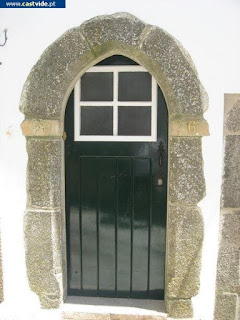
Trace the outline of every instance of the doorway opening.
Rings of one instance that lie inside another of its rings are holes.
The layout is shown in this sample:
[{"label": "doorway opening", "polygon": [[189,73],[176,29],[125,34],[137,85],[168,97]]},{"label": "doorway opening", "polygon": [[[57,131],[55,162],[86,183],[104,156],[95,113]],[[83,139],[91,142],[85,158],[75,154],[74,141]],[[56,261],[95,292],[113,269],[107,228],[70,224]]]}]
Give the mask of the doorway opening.
[{"label": "doorway opening", "polygon": [[164,300],[166,237],[167,186],[168,148],[168,115],[166,103],[161,90],[152,76],[134,61],[121,55],[115,55],[104,60],[88,70],[77,82],[67,104],[65,116],[65,130],[66,134],[65,149],[66,209],[68,295],[101,297]]}]

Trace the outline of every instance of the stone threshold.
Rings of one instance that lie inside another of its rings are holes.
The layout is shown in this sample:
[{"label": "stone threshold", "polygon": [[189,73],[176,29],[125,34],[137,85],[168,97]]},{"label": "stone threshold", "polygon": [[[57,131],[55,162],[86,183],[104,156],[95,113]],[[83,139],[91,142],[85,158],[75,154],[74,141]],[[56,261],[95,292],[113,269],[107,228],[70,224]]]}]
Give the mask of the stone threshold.
[{"label": "stone threshold", "polygon": [[145,320],[167,320],[167,314],[165,310],[165,305],[164,301],[154,300],[123,299],[119,298],[103,298],[81,297],[68,297],[64,304],[61,306],[62,320],[138,320],[136,319]]}]

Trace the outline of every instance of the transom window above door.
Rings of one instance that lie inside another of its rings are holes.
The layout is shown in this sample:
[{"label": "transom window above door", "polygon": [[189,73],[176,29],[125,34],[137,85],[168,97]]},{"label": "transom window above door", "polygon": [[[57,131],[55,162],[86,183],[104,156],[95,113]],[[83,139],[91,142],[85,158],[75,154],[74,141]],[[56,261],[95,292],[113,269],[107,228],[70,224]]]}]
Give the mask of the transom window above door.
[{"label": "transom window above door", "polygon": [[157,84],[154,78],[142,67],[138,65],[120,65],[104,66],[101,65],[90,68],[77,82],[74,89],[74,141],[156,141],[157,137]]}]

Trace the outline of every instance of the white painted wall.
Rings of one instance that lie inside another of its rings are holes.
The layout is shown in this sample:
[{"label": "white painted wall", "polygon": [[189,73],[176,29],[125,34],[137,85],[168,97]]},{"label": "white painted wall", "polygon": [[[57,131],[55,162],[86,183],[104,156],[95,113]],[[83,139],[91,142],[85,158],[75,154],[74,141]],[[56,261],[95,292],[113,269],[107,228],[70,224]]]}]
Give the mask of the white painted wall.
[{"label": "white painted wall", "polygon": [[[210,104],[205,116],[210,125],[211,137],[204,137],[204,152],[205,174],[207,185],[207,195],[201,203],[205,222],[205,239],[203,253],[200,294],[194,298],[195,320],[212,320],[218,235],[219,206],[221,175],[222,149],[223,93],[240,93],[240,87],[240,4],[239,0],[149,0],[145,1],[129,0],[114,1],[110,0],[66,0],[67,9],[0,9],[0,33],[4,28],[8,28],[8,41],[5,47],[0,47],[0,104],[0,181],[2,237],[5,301],[0,308],[0,319],[41,319],[37,316],[38,302],[36,297],[28,288],[25,266],[22,221],[26,201],[25,180],[27,157],[25,146],[25,138],[21,135],[20,126],[23,116],[18,110],[19,99],[24,82],[31,68],[36,62],[45,48],[49,46],[53,41],[69,28],[77,26],[86,20],[100,14],[108,14],[120,11],[126,11],[151,24],[161,27],[178,39],[189,52],[197,68],[201,80],[209,95]],[[54,320],[54,315],[48,311],[43,318]],[[2,41],[2,34],[0,34],[0,44]]]}]

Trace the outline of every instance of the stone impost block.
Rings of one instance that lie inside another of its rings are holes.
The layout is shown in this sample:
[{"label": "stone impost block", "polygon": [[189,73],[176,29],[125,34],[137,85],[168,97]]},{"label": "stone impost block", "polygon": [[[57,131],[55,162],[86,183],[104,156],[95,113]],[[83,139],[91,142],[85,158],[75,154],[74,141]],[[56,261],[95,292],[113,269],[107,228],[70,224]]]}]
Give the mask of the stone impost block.
[{"label": "stone impost block", "polygon": [[131,57],[134,53],[134,49],[138,44],[142,32],[146,25],[140,20],[134,16],[128,13],[115,13],[117,14],[99,16],[87,21],[81,26],[81,30],[85,37],[88,41],[90,45],[96,56],[100,56],[107,52],[108,56],[111,51],[116,52],[121,50],[125,51],[128,46]]},{"label": "stone impost block", "polygon": [[180,299],[178,300],[168,300],[167,303],[167,309],[170,317],[175,318],[192,318],[193,316],[193,310],[192,303],[190,299]]},{"label": "stone impost block", "polygon": [[20,109],[26,116],[42,119],[58,119],[63,116],[64,107],[71,90],[76,80],[75,79],[80,71],[85,69],[94,59],[94,57],[87,41],[81,33],[78,26],[78,28],[71,29],[66,32],[44,51],[40,59],[32,69],[25,83],[22,93],[20,103]]},{"label": "stone impost block", "polygon": [[63,142],[57,139],[34,139],[30,138],[27,142],[28,161],[27,174],[27,208],[59,208],[61,199],[61,180],[62,146]]},{"label": "stone impost block", "polygon": [[222,207],[227,208],[240,208],[240,156],[239,158],[240,150],[240,136],[225,136],[224,161],[222,191]]},{"label": "stone impost block", "polygon": [[170,203],[192,204],[196,204],[204,197],[205,193],[205,182],[203,172],[203,162],[202,157],[201,138],[185,137],[170,137],[170,154],[169,189]]},{"label": "stone impost block", "polygon": [[167,236],[168,248],[167,266],[166,271],[167,283],[166,294],[169,299],[178,299],[182,298],[186,299],[195,296],[198,292],[200,284],[199,275],[201,263],[201,256],[203,237],[203,218],[200,209],[196,207],[184,206],[170,206],[168,214],[169,227]]},{"label": "stone impost block", "polygon": [[209,134],[209,129],[207,121],[201,116],[179,116],[175,115],[171,116],[170,114],[169,125],[169,135],[172,136],[181,136],[186,137],[190,136],[194,137],[199,136],[199,137],[204,136],[208,136]]},{"label": "stone impost block", "polygon": [[50,211],[26,211],[24,221],[25,243],[27,272],[30,289],[39,296],[42,309],[43,308],[58,308],[61,301],[61,296],[62,286],[61,281],[62,277],[61,264],[61,260],[58,254],[54,254],[61,251],[60,237],[60,224],[61,216],[60,212]]},{"label": "stone impost block", "polygon": [[216,282],[218,292],[227,292],[236,293],[240,294],[240,210],[234,211],[229,209],[222,214],[221,229],[221,236],[220,247],[218,257],[217,284]]},{"label": "stone impost block", "polygon": [[61,129],[60,128],[60,122],[57,120],[51,120],[31,119],[27,119],[22,122],[21,126],[23,135],[26,136],[37,136],[41,137],[52,136],[61,137],[63,134]]},{"label": "stone impost block", "polygon": [[141,51],[151,58],[151,65],[154,61],[158,66],[155,72],[155,77],[161,79],[164,88],[163,91],[168,91],[168,97],[167,102],[170,114],[201,114],[208,108],[208,98],[206,93],[200,83],[191,59],[182,47],[179,42],[165,31],[156,27],[152,27],[145,35],[140,45]]},{"label": "stone impost block", "polygon": [[239,319],[238,314],[238,302],[239,298],[238,298],[237,294],[230,293],[226,293],[224,294],[220,294],[216,296],[216,300],[214,316],[214,320],[237,320]]}]

